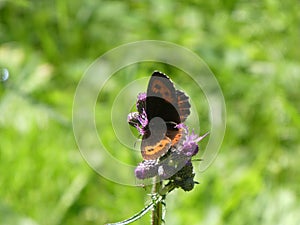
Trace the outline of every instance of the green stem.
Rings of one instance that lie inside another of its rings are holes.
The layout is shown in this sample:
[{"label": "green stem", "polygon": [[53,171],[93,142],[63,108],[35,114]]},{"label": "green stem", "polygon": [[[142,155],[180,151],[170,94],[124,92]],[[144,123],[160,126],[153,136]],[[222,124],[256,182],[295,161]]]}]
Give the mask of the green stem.
[{"label": "green stem", "polygon": [[[153,208],[152,213],[152,218],[151,223],[153,225],[161,225],[162,223],[163,218],[162,217],[162,201],[157,201]],[[160,180],[158,183],[156,178],[154,178],[153,181],[152,192],[152,196],[156,196],[158,194],[162,187],[162,183]]]}]

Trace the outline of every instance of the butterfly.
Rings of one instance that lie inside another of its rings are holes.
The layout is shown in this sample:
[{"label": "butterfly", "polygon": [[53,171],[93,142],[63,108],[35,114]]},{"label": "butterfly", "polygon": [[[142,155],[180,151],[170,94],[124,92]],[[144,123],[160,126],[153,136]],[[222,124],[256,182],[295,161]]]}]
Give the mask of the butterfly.
[{"label": "butterfly", "polygon": [[143,137],[142,136],[141,149],[142,157],[146,160],[155,160],[165,155],[172,146],[175,146],[184,135],[184,129],[179,127],[178,125],[184,122],[190,114],[190,108],[189,97],[182,91],[175,89],[174,84],[168,76],[156,70],[152,75],[149,81],[146,96],[145,104],[144,106],[148,121]]}]

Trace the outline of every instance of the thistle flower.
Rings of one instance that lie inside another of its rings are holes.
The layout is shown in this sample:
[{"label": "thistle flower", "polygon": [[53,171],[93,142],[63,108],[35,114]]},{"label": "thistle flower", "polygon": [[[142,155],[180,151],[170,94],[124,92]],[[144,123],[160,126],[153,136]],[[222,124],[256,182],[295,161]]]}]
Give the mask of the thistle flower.
[{"label": "thistle flower", "polygon": [[158,167],[159,166],[156,161],[157,160],[145,160],[139,164],[135,170],[135,176],[139,179],[145,179],[153,177],[157,175]]},{"label": "thistle flower", "polygon": [[138,96],[138,101],[137,99],[136,105],[138,112],[133,112],[128,114],[127,120],[130,125],[135,127],[141,135],[144,135],[145,133],[145,128],[148,124],[148,121],[145,109],[146,99],[146,93],[140,93]]}]

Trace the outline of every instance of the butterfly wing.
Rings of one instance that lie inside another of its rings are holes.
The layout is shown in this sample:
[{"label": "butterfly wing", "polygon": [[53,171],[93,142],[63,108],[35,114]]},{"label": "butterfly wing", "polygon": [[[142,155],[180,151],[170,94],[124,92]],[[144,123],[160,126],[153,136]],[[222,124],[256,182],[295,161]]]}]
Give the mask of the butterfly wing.
[{"label": "butterfly wing", "polygon": [[172,146],[176,146],[178,143],[182,143],[183,137],[186,135],[183,128],[178,129],[174,128],[174,124],[167,124],[167,132],[163,129],[159,129],[159,127],[152,127],[152,134],[150,131],[146,133],[143,137],[141,145],[142,153],[143,158],[147,160],[154,160],[166,154],[168,151]]},{"label": "butterfly wing", "polygon": [[146,106],[146,111],[149,122],[153,117],[158,117],[162,118],[165,122],[173,122],[179,125],[180,121],[180,117],[177,104],[177,99],[176,90],[173,84],[169,78],[164,74],[156,71],[152,75],[149,82],[147,91]]},{"label": "butterfly wing", "polygon": [[177,101],[177,107],[180,117],[181,122],[184,122],[190,114],[190,108],[191,106],[189,102],[189,98],[184,92],[177,90],[176,89]]},{"label": "butterfly wing", "polygon": [[173,83],[168,76],[160,72],[156,71],[151,76],[148,86],[146,101],[146,112],[150,127],[149,125],[146,133],[143,137],[141,147],[143,158],[147,160],[152,159],[156,159],[163,155],[182,138],[182,130],[175,127],[177,125],[186,120],[186,119],[190,113],[190,108],[189,99],[182,91],[176,90]]},{"label": "butterfly wing", "polygon": [[141,146],[142,151],[141,151],[143,159],[148,160],[155,160],[161,156],[167,153],[171,146],[171,139],[166,136],[165,136],[161,138],[163,139],[155,139],[151,137],[147,138],[143,138]]},{"label": "butterfly wing", "polygon": [[157,116],[163,118],[167,122],[174,122],[178,124],[184,122],[190,114],[190,108],[191,106],[189,102],[189,97],[183,92],[179,90],[176,90],[173,83],[168,76],[160,72],[156,71],[152,75],[150,79],[147,91],[146,106],[146,110],[148,118],[153,118]]},{"label": "butterfly wing", "polygon": [[170,149],[172,141],[171,140],[166,134],[168,129],[166,124],[164,120],[158,117],[155,117],[149,122],[148,129],[143,137],[141,145],[142,155],[144,159],[149,160],[154,160],[158,158],[163,155]]}]

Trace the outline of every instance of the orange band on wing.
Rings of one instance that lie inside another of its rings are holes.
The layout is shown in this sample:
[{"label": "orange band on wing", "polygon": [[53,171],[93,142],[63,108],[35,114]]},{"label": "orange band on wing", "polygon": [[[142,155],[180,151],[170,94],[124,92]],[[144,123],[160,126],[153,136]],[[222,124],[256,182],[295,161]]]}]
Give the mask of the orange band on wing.
[{"label": "orange band on wing", "polygon": [[173,146],[178,143],[182,136],[182,132],[178,132],[172,140],[171,145]]},{"label": "orange band on wing", "polygon": [[165,137],[165,138],[161,140],[154,145],[147,145],[143,147],[142,148],[142,154],[143,158],[147,160],[151,160],[156,159],[165,154],[169,149],[171,145],[171,140],[167,137]]}]

